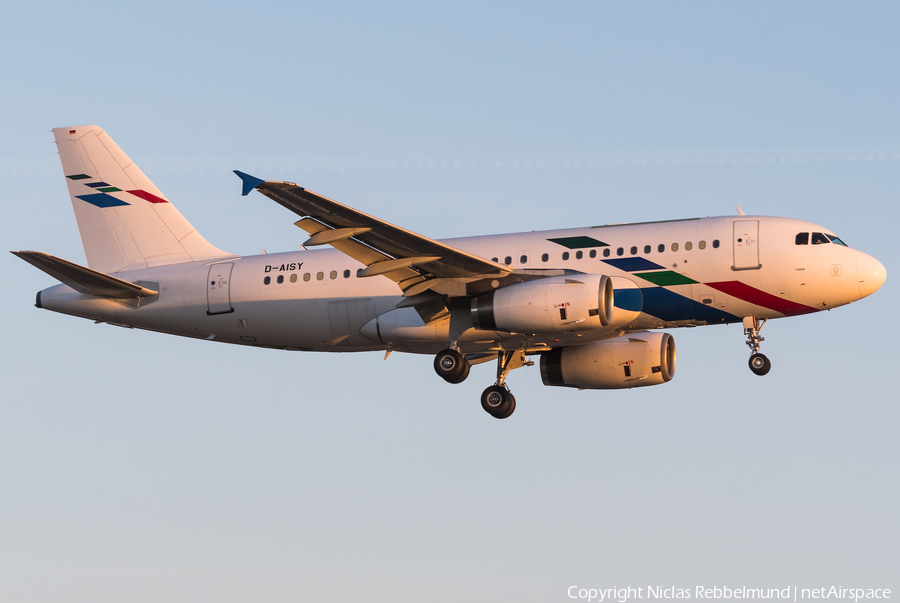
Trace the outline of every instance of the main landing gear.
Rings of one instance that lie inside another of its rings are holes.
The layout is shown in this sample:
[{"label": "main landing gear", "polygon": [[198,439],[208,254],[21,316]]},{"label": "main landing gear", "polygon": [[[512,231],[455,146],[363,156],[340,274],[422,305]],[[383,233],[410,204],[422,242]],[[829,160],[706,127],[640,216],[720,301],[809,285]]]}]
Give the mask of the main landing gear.
[{"label": "main landing gear", "polygon": [[449,348],[440,352],[435,356],[434,363],[435,372],[442,378],[449,383],[454,384],[460,383],[468,377],[471,365],[459,351],[455,348]]},{"label": "main landing gear", "polygon": [[755,316],[748,316],[743,318],[744,333],[748,338],[746,343],[750,348],[752,353],[749,360],[749,367],[754,374],[761,376],[765,375],[771,370],[771,361],[763,354],[759,353],[760,343],[765,339],[758,334],[768,319],[757,320]]},{"label": "main landing gear", "polygon": [[[520,350],[509,351],[503,350],[498,353],[497,379],[495,384],[485,389],[481,396],[481,403],[484,410],[494,417],[500,419],[508,418],[514,411],[516,406],[515,398],[508,388],[505,382],[508,374],[511,370],[523,366],[530,366],[535,363],[526,360],[524,351]],[[470,364],[455,346],[439,352],[435,357],[434,366],[436,373],[449,383],[460,383],[469,375]]]}]

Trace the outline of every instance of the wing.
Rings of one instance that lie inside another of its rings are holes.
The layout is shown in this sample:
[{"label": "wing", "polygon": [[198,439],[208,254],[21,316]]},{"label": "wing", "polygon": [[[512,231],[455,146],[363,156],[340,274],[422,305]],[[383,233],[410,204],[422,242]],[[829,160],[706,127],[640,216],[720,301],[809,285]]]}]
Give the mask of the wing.
[{"label": "wing", "polygon": [[290,182],[264,181],[239,171],[234,171],[243,181],[243,195],[255,189],[302,217],[296,224],[312,236],[303,245],[308,246],[328,244],[366,265],[359,277],[383,275],[398,283],[406,298],[431,290],[451,297],[466,295],[466,284],[480,280],[502,278],[513,272],[510,268],[444,244],[394,225],[312,192]]}]

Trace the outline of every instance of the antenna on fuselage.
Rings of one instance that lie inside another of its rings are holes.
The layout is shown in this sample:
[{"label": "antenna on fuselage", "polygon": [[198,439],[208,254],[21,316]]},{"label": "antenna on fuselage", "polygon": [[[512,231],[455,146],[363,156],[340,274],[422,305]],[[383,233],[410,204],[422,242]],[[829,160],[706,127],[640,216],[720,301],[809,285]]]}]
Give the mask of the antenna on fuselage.
[{"label": "antenna on fuselage", "polygon": [[737,214],[738,215],[742,216],[745,215],[745,214],[742,209],[738,206],[736,206]]}]

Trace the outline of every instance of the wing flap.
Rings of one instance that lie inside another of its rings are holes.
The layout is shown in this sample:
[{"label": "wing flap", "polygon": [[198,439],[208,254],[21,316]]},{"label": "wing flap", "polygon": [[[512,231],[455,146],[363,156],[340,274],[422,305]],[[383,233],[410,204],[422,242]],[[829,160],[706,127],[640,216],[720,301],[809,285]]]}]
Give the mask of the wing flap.
[{"label": "wing flap", "polygon": [[80,293],[95,296],[114,299],[130,299],[155,296],[158,292],[144,287],[68,261],[42,252],[30,251],[13,251],[12,253]]},{"label": "wing flap", "polygon": [[[392,260],[390,256],[361,243],[351,238],[341,238],[328,243],[334,248],[366,266]],[[420,273],[408,267],[404,267],[384,274],[388,278],[399,284],[409,281],[411,285],[424,279]],[[335,230],[326,225],[308,217],[295,222],[295,225],[304,230],[313,237],[321,233]]]}]

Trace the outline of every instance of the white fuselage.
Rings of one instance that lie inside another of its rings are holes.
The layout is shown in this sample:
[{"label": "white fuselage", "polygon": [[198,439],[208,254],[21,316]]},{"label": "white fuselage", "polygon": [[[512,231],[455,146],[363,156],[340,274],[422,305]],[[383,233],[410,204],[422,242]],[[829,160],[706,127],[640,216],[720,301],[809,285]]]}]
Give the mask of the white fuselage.
[{"label": "white fuselage", "polygon": [[[613,276],[632,280],[643,293],[642,313],[627,326],[627,331],[738,322],[745,316],[775,318],[834,308],[862,298],[881,286],[872,273],[878,260],[841,244],[797,244],[797,233],[830,233],[827,229],[799,220],[759,216],[733,216],[463,238],[444,241],[448,245],[513,267],[518,271],[552,270]],[[363,265],[332,248],[238,257],[119,272],[114,276],[159,291],[158,297],[125,303],[81,294],[63,284],[41,291],[38,304],[43,308],[113,324],[223,342],[290,350],[355,351],[392,349],[431,354],[447,346],[450,319],[417,326],[413,319],[407,336],[387,343],[361,334],[360,330],[376,317],[391,311],[404,299],[396,283],[383,276],[356,277]],[[498,348],[532,351],[610,337],[610,332],[571,332],[551,336],[466,329],[459,338],[460,347],[471,353]],[[578,247],[578,241],[585,237],[605,245]]]}]

